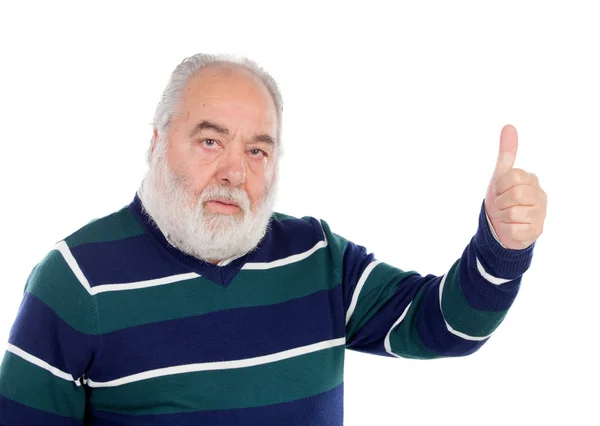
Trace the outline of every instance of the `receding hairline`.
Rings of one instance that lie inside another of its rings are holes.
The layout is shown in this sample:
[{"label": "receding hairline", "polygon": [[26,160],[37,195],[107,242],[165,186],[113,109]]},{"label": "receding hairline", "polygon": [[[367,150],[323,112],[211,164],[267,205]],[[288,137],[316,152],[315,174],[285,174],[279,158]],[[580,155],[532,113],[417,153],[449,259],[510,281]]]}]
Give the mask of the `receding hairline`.
[{"label": "receding hairline", "polygon": [[[188,81],[185,87],[182,91],[178,104],[178,108],[174,111],[175,115],[183,113],[179,109],[182,105],[191,86],[200,84],[201,88],[203,85],[210,86],[210,80],[205,83],[197,81],[203,77],[212,78],[218,78],[232,73],[236,73],[242,75],[262,89],[263,93],[269,100],[270,105],[274,114],[274,119],[278,121],[279,117],[277,111],[277,104],[268,86],[262,81],[260,77],[256,75],[241,64],[224,62],[225,63],[212,63],[202,68],[192,77]],[[272,139],[279,142],[275,135]]]},{"label": "receding hairline", "polygon": [[186,85],[187,89],[193,82],[197,84],[197,79],[204,77],[212,78],[217,78],[230,75],[236,73],[245,77],[253,82],[258,86],[260,86],[270,100],[275,111],[277,112],[277,104],[269,88],[261,78],[242,64],[226,62],[215,62],[207,65],[198,70],[189,80]]}]

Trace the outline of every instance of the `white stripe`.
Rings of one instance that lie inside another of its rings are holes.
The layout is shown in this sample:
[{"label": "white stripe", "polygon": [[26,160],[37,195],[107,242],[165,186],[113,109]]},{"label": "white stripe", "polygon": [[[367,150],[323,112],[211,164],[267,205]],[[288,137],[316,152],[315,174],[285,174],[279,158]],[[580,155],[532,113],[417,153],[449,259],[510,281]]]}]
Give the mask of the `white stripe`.
[{"label": "white stripe", "polygon": [[69,381],[73,381],[77,386],[81,385],[79,381],[74,379],[71,375],[56,368],[52,366],[46,362],[36,357],[9,343],[7,349],[8,351],[33,364],[45,370],[62,379]]},{"label": "white stripe", "polygon": [[319,249],[327,246],[328,242],[324,232],[324,240],[319,242],[314,246],[310,249],[302,253],[297,254],[289,256],[285,258],[269,262],[247,263],[241,268],[247,270],[262,270],[274,268],[287,265],[293,263],[298,262],[307,258]]},{"label": "white stripe", "polygon": [[137,289],[157,286],[199,277],[200,275],[193,273],[178,274],[154,279],[126,283],[106,284],[91,287],[87,279],[81,270],[65,241],[58,242],[55,248],[60,251],[70,268],[79,281],[89,294],[94,295],[104,292]]},{"label": "white stripe", "polygon": [[230,369],[250,367],[278,361],[342,345],[346,344],[346,338],[342,337],[284,351],[277,353],[246,359],[229,361],[220,361],[191,364],[169,367],[147,371],[124,377],[106,382],[95,382],[91,379],[87,379],[87,384],[91,387],[112,387],[153,378],[170,375],[194,372]]},{"label": "white stripe", "polygon": [[56,244],[55,248],[60,251],[70,268],[75,275],[86,290],[91,294],[91,288],[89,283],[87,279],[84,275],[72,254],[70,250],[65,241],[61,241]]},{"label": "white stripe", "polygon": [[476,260],[477,268],[481,275],[488,281],[493,284],[498,285],[503,284],[507,282],[512,281],[511,279],[507,279],[499,278],[493,276],[486,272],[478,258],[476,256]]},{"label": "white stripe", "polygon": [[196,273],[184,273],[160,278],[135,282],[114,284],[105,284],[92,287],[90,293],[93,295],[104,292],[137,289],[162,285],[185,280],[192,279],[200,277],[200,275]]},{"label": "white stripe", "polygon": [[393,325],[388,332],[385,339],[384,344],[386,352],[387,352],[396,357],[400,357],[400,355],[398,355],[393,352],[392,352],[390,340],[390,336],[392,331],[399,323],[403,321],[409,309],[412,304],[412,300],[405,309],[399,318]]},{"label": "white stripe", "polygon": [[446,321],[442,309],[442,297],[443,287],[445,283],[446,277],[447,279],[447,274],[445,274],[442,279],[440,286],[439,292],[439,296],[440,310],[444,319],[445,324],[447,329],[453,334],[466,340],[475,341],[481,341],[486,339],[491,336],[491,334],[487,336],[479,337],[471,336],[461,332],[453,329]]},{"label": "white stripe", "polygon": [[365,284],[367,279],[371,272],[381,261],[377,260],[374,260],[367,266],[361,275],[353,294],[352,298],[351,303],[346,313],[346,325],[348,324],[351,317],[356,307],[359,296],[361,291]]}]

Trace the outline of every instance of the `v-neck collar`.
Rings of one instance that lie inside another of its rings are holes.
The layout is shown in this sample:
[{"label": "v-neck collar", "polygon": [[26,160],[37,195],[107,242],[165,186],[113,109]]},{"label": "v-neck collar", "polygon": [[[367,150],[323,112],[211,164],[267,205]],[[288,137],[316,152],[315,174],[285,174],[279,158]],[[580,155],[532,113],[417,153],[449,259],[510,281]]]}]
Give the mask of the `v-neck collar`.
[{"label": "v-neck collar", "polygon": [[164,251],[191,271],[225,287],[230,283],[245,264],[250,254],[254,253],[254,250],[244,255],[223,260],[216,264],[192,256],[180,250],[170,243],[166,237],[145,209],[137,191],[133,200],[128,206],[136,218],[144,227],[152,239],[156,242],[160,249]]}]

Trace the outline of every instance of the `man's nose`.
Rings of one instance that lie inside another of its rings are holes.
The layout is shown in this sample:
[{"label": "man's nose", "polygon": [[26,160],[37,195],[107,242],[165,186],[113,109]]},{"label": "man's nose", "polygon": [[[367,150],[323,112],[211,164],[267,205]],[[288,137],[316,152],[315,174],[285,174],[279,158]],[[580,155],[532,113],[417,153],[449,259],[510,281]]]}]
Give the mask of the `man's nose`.
[{"label": "man's nose", "polygon": [[246,174],[245,167],[245,159],[243,149],[235,147],[228,147],[221,156],[216,178],[220,184],[227,184],[236,187],[244,183],[245,183]]}]

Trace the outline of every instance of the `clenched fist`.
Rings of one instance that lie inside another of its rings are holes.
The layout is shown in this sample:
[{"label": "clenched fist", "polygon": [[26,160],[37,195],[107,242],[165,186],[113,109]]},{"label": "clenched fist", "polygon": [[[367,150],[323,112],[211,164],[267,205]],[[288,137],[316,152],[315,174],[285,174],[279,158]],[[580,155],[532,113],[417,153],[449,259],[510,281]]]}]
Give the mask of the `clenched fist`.
[{"label": "clenched fist", "polygon": [[543,231],[543,227],[546,215],[547,195],[540,185],[536,175],[517,168],[513,168],[516,157],[518,142],[517,131],[512,125],[505,125],[501,132],[499,154],[494,172],[486,193],[485,203],[485,209],[497,237],[505,248],[516,250],[527,248],[536,241]]}]

